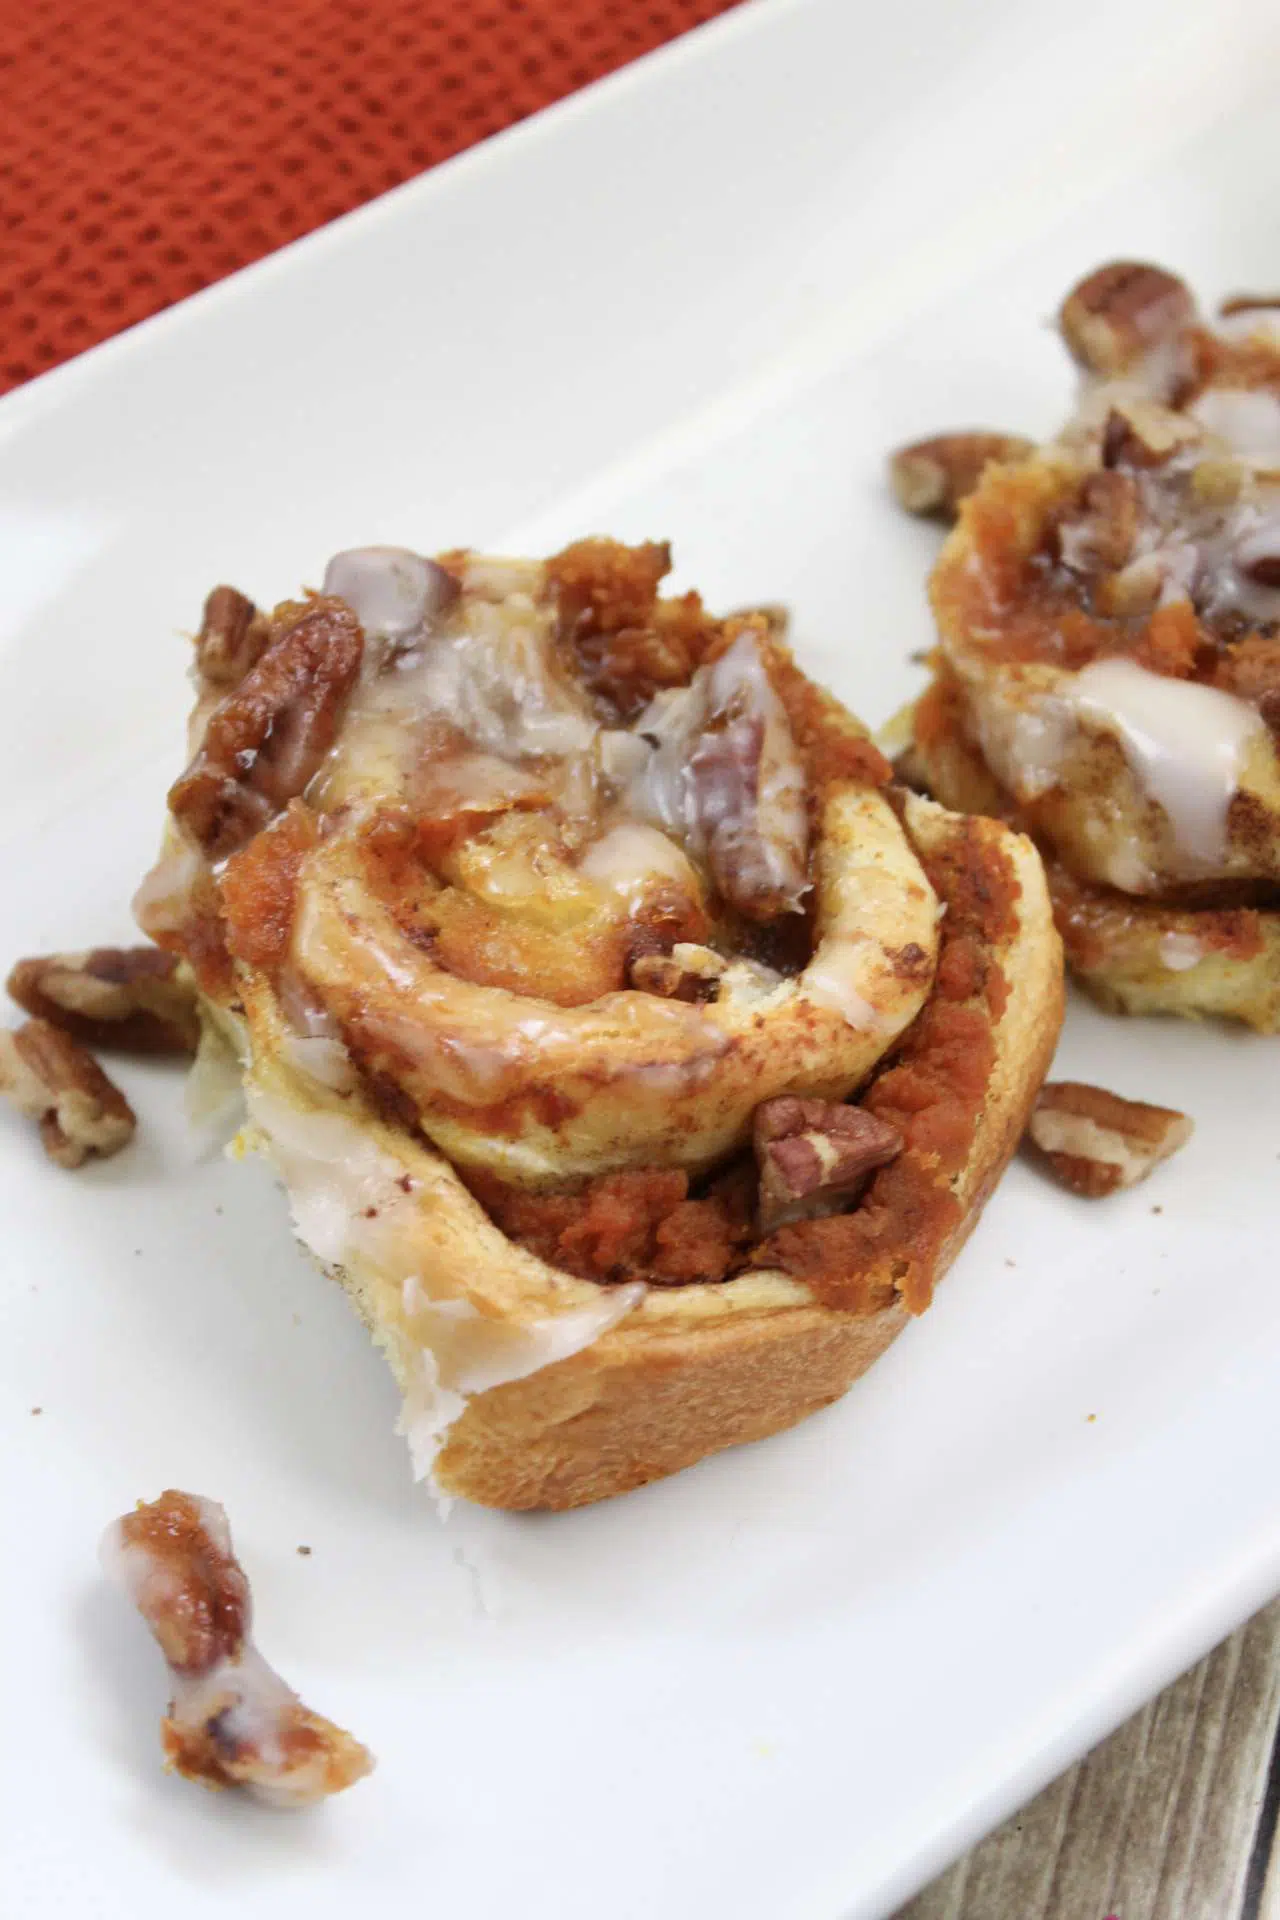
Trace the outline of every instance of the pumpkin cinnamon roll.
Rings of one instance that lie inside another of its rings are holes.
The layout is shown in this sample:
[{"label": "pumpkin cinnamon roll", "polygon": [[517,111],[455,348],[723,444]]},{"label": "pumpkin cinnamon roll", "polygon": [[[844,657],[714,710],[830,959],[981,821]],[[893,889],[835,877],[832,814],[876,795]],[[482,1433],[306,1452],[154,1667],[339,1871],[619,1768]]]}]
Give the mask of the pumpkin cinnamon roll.
[{"label": "pumpkin cinnamon roll", "polygon": [[345,1286],[396,1373],[414,1464],[443,1491],[502,1507],[568,1507],[616,1493],[793,1422],[839,1395],[929,1298],[1012,1152],[1051,1055],[1061,1014],[1060,953],[1037,856],[1024,836],[901,792],[865,730],[796,667],[772,612],[712,617],[695,594],[661,597],[668,550],[589,539],[543,563],[368,548],[335,556],[319,591],[264,614],[228,587],[210,595],[198,639],[190,763],[170,792],[166,849],[136,903],[143,928],[195,969],[211,1048],[227,1038],[242,1060],[251,1142],[270,1157],[287,1188],[299,1239]]},{"label": "pumpkin cinnamon roll", "polygon": [[[1157,268],[1122,261],[1088,276],[1065,300],[1059,326],[1083,374],[1079,406],[1060,439],[1027,455],[986,463],[963,504],[931,578],[939,639],[933,684],[916,706],[904,775],[948,805],[992,814],[1032,834],[1042,849],[1069,964],[1097,998],[1120,1011],[1231,1015],[1267,1033],[1280,1030],[1280,320],[1274,303],[1240,298],[1210,327],[1181,282]],[[945,467],[948,437],[928,444]]]}]

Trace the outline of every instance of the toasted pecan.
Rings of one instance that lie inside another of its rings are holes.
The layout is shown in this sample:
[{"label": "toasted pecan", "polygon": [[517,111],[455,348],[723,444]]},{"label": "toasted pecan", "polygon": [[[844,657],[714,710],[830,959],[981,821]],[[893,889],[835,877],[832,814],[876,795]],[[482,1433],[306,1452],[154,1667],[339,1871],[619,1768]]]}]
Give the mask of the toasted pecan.
[{"label": "toasted pecan", "polygon": [[1022,436],[983,430],[964,430],[940,434],[902,447],[891,455],[889,463],[890,484],[901,507],[915,515],[953,522],[963,501],[974,491],[988,463],[1020,460],[1034,451],[1034,443]]},{"label": "toasted pecan", "polygon": [[1108,469],[1120,467],[1147,469],[1161,466],[1198,437],[1197,425],[1174,410],[1136,399],[1128,399],[1110,408],[1103,426],[1101,453],[1103,466]]},{"label": "toasted pecan", "polygon": [[9,975],[6,990],[27,1013],[51,1022],[85,1045],[146,1054],[190,1054],[200,1039],[193,980],[176,955],[151,945],[131,948],[98,948],[85,952],[33,956],[16,962]]},{"label": "toasted pecan", "polygon": [[1080,281],[1065,298],[1059,313],[1059,327],[1066,345],[1078,363],[1091,372],[1112,378],[1131,369],[1154,347],[1192,326],[1197,315],[1192,295],[1182,280],[1146,262],[1114,261],[1099,268]]},{"label": "toasted pecan", "polygon": [[1137,484],[1131,474],[1103,470],[1089,474],[1083,485],[1077,507],[1060,520],[1056,529],[1058,552],[1062,563],[1072,571],[1085,575],[1122,568],[1132,552],[1139,525],[1139,501]]},{"label": "toasted pecan", "polygon": [[1094,1199],[1137,1184],[1190,1139],[1194,1122],[1178,1111],[1130,1100],[1086,1083],[1058,1082],[1043,1086],[1029,1124],[1029,1136],[1050,1171],[1075,1193]]},{"label": "toasted pecan", "polygon": [[669,953],[641,953],[630,962],[629,983],[633,988],[665,997],[693,1003],[715,1001],[719,991],[719,983],[727,964],[724,959],[709,948],[690,942],[677,942]]},{"label": "toasted pecan", "polygon": [[765,1235],[788,1223],[840,1210],[856,1199],[872,1172],[896,1157],[904,1143],[898,1129],[857,1107],[810,1098],[784,1096],[765,1102],[755,1111],[753,1134],[759,1173],[758,1229]]},{"label": "toasted pecan", "polygon": [[205,601],[200,629],[196,637],[196,664],[200,676],[210,687],[228,689],[237,685],[260,658],[271,638],[270,623],[256,608],[253,602],[233,587],[221,585],[212,590]]},{"label": "toasted pecan", "polygon": [[1221,301],[1218,308],[1219,315],[1223,318],[1229,318],[1249,312],[1274,310],[1280,308],[1280,295],[1272,295],[1244,293],[1231,296]]},{"label": "toasted pecan", "polygon": [[252,669],[210,716],[203,740],[189,767],[169,791],[169,806],[175,817],[210,859],[222,859],[237,851],[307,786],[333,742],[363,655],[363,632],[355,616],[342,600],[316,598],[275,637]]},{"label": "toasted pecan", "polygon": [[49,1158],[70,1170],[78,1167],[91,1155],[107,1158],[128,1144],[136,1129],[136,1119],[128,1102],[90,1054],[67,1033],[37,1017],[14,1031],[0,1029],[0,1090],[24,1113],[38,1121],[41,1139]]}]

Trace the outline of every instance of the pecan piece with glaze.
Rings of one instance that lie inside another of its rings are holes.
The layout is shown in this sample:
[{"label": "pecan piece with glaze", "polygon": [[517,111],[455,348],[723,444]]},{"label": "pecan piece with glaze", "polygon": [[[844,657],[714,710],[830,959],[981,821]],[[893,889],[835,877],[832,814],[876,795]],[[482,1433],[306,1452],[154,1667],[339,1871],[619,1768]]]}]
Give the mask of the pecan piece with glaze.
[{"label": "pecan piece with glaze", "polygon": [[174,816],[210,859],[219,860],[238,850],[307,786],[333,742],[363,655],[363,632],[351,609],[337,599],[314,599],[295,622],[276,635],[244,680],[211,713],[203,739],[189,767],[170,790],[169,805]]},{"label": "pecan piece with glaze", "polygon": [[151,946],[124,949],[100,948],[84,952],[36,956],[17,961],[7,980],[8,993],[24,1010],[59,1027],[83,1044],[145,1054],[191,1054],[199,1041],[194,984],[176,955]]},{"label": "pecan piece with glaze", "polygon": [[1095,1199],[1136,1184],[1190,1140],[1194,1123],[1181,1112],[1127,1099],[1087,1083],[1045,1083],[1029,1122],[1029,1137],[1056,1178],[1076,1194]]},{"label": "pecan piece with glaze", "polygon": [[975,490],[986,466],[993,461],[1016,461],[1034,452],[1034,442],[1020,436],[981,430],[963,430],[937,435],[902,447],[891,455],[889,463],[890,484],[901,507],[914,515],[953,522],[963,501]]},{"label": "pecan piece with glaze", "polygon": [[746,631],[712,666],[707,685],[710,724],[694,744],[687,771],[693,821],[716,886],[722,897],[753,921],[767,921],[798,910],[807,888],[808,824],[805,771],[787,717],[769,679],[756,634]]},{"label": "pecan piece with glaze", "polygon": [[136,1129],[136,1119],[128,1101],[95,1061],[70,1035],[38,1017],[14,1031],[0,1030],[0,1089],[22,1112],[37,1120],[45,1151],[59,1166],[76,1169],[91,1155],[107,1158],[128,1144]]},{"label": "pecan piece with glaze", "polygon": [[759,1172],[758,1226],[763,1236],[796,1221],[841,1211],[859,1197],[872,1172],[897,1157],[905,1142],[896,1128],[861,1108],[810,1098],[784,1096],[762,1103],[754,1116],[753,1137]]},{"label": "pecan piece with glaze", "polygon": [[1119,260],[1102,266],[1081,280],[1065,299],[1059,313],[1059,328],[1072,357],[1087,371],[1111,378],[1131,370],[1151,349],[1178,336],[1195,322],[1196,310],[1192,294],[1180,279],[1151,264]]},{"label": "pecan piece with glaze", "polygon": [[251,1598],[248,1581],[234,1553],[225,1512],[217,1503],[170,1489],[150,1504],[142,1503],[108,1529],[100,1548],[104,1567],[125,1589],[150,1628],[170,1669],[173,1693],[162,1727],[162,1747],[168,1767],[213,1789],[237,1785],[275,1806],[291,1809],[309,1805],[353,1784],[372,1769],[373,1757],[353,1736],[305,1707],[260,1655],[250,1638]]},{"label": "pecan piece with glaze", "polygon": [[201,625],[195,640],[197,670],[203,681],[213,688],[231,688],[237,685],[257,662],[270,642],[270,623],[258,611],[252,601],[233,587],[221,585],[212,590],[205,600]]},{"label": "pecan piece with glaze", "polygon": [[726,960],[709,948],[692,942],[677,942],[668,953],[641,953],[632,960],[629,970],[629,984],[635,989],[664,997],[694,1003],[714,1001],[718,996],[720,980],[726,969]]},{"label": "pecan piece with glaze", "polygon": [[1073,572],[1084,576],[1122,568],[1131,554],[1138,530],[1140,504],[1137,484],[1132,475],[1104,470],[1090,474],[1083,485],[1077,507],[1059,521],[1056,531],[1058,555],[1063,565]]},{"label": "pecan piece with glaze", "polygon": [[1196,424],[1172,410],[1149,402],[1131,399],[1109,409],[1103,428],[1100,450],[1103,467],[1109,470],[1119,468],[1152,469],[1163,465],[1196,439],[1198,431]]}]

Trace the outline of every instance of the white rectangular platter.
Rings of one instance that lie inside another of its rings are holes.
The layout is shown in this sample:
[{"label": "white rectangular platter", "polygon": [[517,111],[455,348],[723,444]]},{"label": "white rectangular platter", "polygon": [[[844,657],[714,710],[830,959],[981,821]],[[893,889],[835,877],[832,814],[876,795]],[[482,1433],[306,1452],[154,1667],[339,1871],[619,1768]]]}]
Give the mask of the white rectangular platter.
[{"label": "white rectangular platter", "polygon": [[[1090,1209],[1015,1166],[936,1303],[844,1403],[793,1432],[598,1509],[552,1519],[459,1509],[442,1525],[395,1438],[393,1385],[341,1297],[297,1252],[266,1172],[192,1156],[173,1072],[124,1068],[143,1126],[129,1153],[71,1178],[47,1165],[26,1125],[0,1114],[8,1722],[0,1906],[28,1917],[429,1913],[457,1920],[867,1920],[879,1916],[1280,1586],[1280,1092],[1276,1043],[1209,1027],[1117,1022],[1073,1004],[1060,1069],[1194,1114],[1193,1145],[1145,1188]],[[881,480],[888,445],[949,423],[1048,431],[1068,401],[1065,360],[1043,321],[1076,275],[1118,251],[1165,260],[1208,294],[1280,281],[1277,14],[1264,0],[862,5],[852,0],[763,0],[22,391],[0,404],[0,873],[4,956],[128,938],[127,898],[149,859],[182,740],[184,643],[207,587],[226,578],[268,603],[319,576],[331,550],[367,541],[537,549],[590,530],[674,540],[682,575],[717,605],[790,601],[805,662],[876,724],[918,686],[931,534],[894,516]],[[256,1586],[261,1644],[295,1686],[376,1749],[373,1780],[316,1814],[287,1818],[162,1775],[156,1741],[164,1674],[140,1624],[98,1578],[94,1543],[108,1518],[171,1484],[222,1499]]]}]

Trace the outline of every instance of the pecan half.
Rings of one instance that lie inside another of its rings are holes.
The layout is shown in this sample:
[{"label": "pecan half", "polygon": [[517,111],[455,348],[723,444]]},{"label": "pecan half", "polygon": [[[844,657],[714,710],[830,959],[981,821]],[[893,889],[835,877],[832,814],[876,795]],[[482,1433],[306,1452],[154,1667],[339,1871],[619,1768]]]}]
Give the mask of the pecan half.
[{"label": "pecan half", "polygon": [[896,1157],[905,1143],[896,1129],[863,1109],[816,1099],[784,1096],[762,1103],[754,1115],[753,1138],[759,1173],[758,1226],[762,1235],[792,1222],[840,1211],[858,1197],[873,1171]]},{"label": "pecan half", "polygon": [[726,969],[726,961],[709,948],[690,942],[677,942],[669,953],[649,953],[639,955],[632,960],[629,971],[630,985],[636,989],[665,997],[694,1003],[713,1001],[718,995],[720,979]]},{"label": "pecan half", "polygon": [[1094,1199],[1136,1184],[1190,1139],[1194,1123],[1181,1112],[1130,1100],[1086,1083],[1062,1082],[1044,1085],[1029,1123],[1029,1135],[1051,1172],[1075,1193]]},{"label": "pecan half", "polygon": [[1034,451],[1034,443],[1024,437],[981,430],[967,430],[946,433],[906,445],[890,455],[889,478],[898,503],[911,514],[953,522],[963,501],[975,490],[985,467],[991,462],[1021,460]]},{"label": "pecan half", "polygon": [[1103,429],[1101,448],[1102,465],[1106,468],[1128,467],[1146,469],[1161,465],[1199,435],[1196,424],[1170,409],[1149,402],[1130,400],[1109,410]]},{"label": "pecan half", "polygon": [[196,665],[201,678],[211,687],[231,688],[238,684],[261,657],[270,639],[270,623],[257,610],[253,602],[233,587],[221,585],[211,591],[204,604],[201,626],[196,637]]},{"label": "pecan half", "polygon": [[109,1528],[101,1546],[104,1565],[129,1594],[162,1650],[173,1680],[173,1695],[160,1732],[167,1766],[213,1789],[239,1785],[275,1806],[303,1807],[349,1786],[372,1770],[372,1755],[347,1732],[307,1709],[258,1653],[250,1638],[251,1599],[248,1581],[233,1551],[226,1514],[216,1503],[170,1489],[151,1504],[143,1503]]},{"label": "pecan half", "polygon": [[38,1121],[42,1143],[51,1160],[71,1170],[81,1165],[91,1154],[107,1158],[128,1144],[136,1129],[136,1118],[127,1100],[94,1060],[73,1038],[41,1018],[30,1020],[15,1031],[0,1030],[0,1089],[21,1111]]},{"label": "pecan half", "polygon": [[1130,369],[1157,344],[1177,336],[1194,323],[1197,311],[1190,291],[1180,279],[1148,263],[1117,261],[1103,266],[1081,280],[1065,299],[1058,315],[1063,340],[1078,363],[1091,372],[1112,378]]},{"label": "pecan half", "polygon": [[200,1039],[193,982],[174,954],[149,946],[125,949],[101,948],[86,952],[37,956],[17,961],[8,978],[7,991],[28,1013],[57,1025],[84,1044],[141,1053],[186,1054],[193,1053]]},{"label": "pecan half", "polygon": [[292,625],[277,634],[245,679],[212,712],[200,747],[188,768],[170,790],[169,803],[173,815],[211,859],[223,859],[240,848],[308,784],[332,744],[363,655],[363,635],[358,620],[344,601],[316,598]]}]

